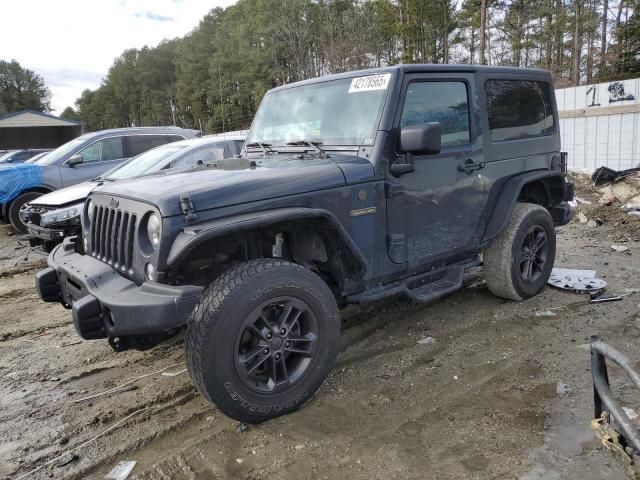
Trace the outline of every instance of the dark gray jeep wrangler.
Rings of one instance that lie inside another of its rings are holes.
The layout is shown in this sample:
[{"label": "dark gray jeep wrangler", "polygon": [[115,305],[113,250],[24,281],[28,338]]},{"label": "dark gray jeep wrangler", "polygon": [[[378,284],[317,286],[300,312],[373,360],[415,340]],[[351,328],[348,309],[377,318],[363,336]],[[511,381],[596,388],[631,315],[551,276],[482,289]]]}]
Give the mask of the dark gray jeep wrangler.
[{"label": "dark gray jeep wrangler", "polygon": [[49,255],[48,267],[36,276],[42,300],[59,302],[71,309],[75,328],[84,339],[107,338],[115,350],[148,348],[186,328],[185,348],[190,373],[199,391],[228,415],[241,421],[258,422],[298,409],[313,397],[334,365],[340,333],[340,307],[401,293],[418,302],[429,302],[459,289],[466,270],[482,264],[489,289],[496,295],[517,301],[533,297],[544,288],[554,262],[556,245],[554,226],[566,224],[573,215],[566,201],[573,199],[573,184],[565,182],[566,159],[561,151],[552,81],[547,71],[447,65],[407,65],[323,77],[272,89],[263,99],[240,157],[207,163],[168,177],[135,179],[97,187],[86,200],[82,236],[68,239]]}]

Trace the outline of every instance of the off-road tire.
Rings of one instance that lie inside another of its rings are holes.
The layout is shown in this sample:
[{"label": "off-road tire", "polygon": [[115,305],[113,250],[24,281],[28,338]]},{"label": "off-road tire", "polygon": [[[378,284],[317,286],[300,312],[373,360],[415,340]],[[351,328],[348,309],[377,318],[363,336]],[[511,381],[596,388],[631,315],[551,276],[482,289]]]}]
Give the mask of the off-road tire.
[{"label": "off-road tire", "polygon": [[20,195],[13,200],[8,209],[8,218],[14,229],[23,234],[28,233],[28,228],[22,221],[19,215],[21,207],[25,204],[43,195],[43,193],[37,192],[27,192]]},{"label": "off-road tire", "polygon": [[[555,258],[556,246],[555,228],[552,218],[547,210],[540,205],[528,203],[519,203],[514,206],[510,222],[506,229],[488,245],[483,254],[483,274],[489,289],[494,295],[504,298],[519,301],[528,299],[540,293],[544,288],[550,275]],[[531,281],[526,282],[520,269],[520,255],[527,233],[533,228],[539,228],[546,233],[547,249],[546,259],[537,277]]]},{"label": "off-road tire", "polygon": [[[200,301],[187,321],[185,344],[188,369],[193,382],[204,397],[219,408],[225,415],[242,422],[257,423],[295,411],[312,399],[323,383],[334,365],[339,343],[340,329],[339,311],[334,296],[326,283],[310,270],[295,264],[279,259],[260,259],[247,262],[232,268],[215,279],[202,294]],[[316,352],[301,377],[283,392],[267,393],[257,392],[249,388],[241,377],[236,366],[237,342],[241,337],[245,322],[262,304],[285,296],[293,297],[309,306],[309,314],[313,316],[318,329]]]}]

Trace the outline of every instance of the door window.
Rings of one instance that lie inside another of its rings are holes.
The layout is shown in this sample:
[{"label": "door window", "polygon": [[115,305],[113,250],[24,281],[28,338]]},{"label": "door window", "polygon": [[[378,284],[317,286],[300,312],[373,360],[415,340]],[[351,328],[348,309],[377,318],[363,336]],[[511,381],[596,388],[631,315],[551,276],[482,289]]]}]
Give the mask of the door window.
[{"label": "door window", "polygon": [[469,112],[467,88],[465,82],[453,81],[449,82],[443,81],[426,81],[422,82],[413,82],[408,85],[401,120],[401,127],[432,122],[440,122],[442,134],[441,141],[442,148],[466,145],[470,142],[469,123]]},{"label": "door window", "polygon": [[124,158],[123,152],[122,141],[122,137],[113,137],[100,140],[92,144],[79,152],[80,155],[82,155],[84,164],[112,160],[116,160]]},{"label": "door window", "polygon": [[136,135],[127,137],[128,149],[128,156],[133,157],[145,152],[153,148],[170,142],[169,136],[163,135]]},{"label": "door window", "polygon": [[548,82],[512,80],[488,80],[485,84],[489,125],[491,138],[494,142],[529,138],[550,135],[554,133],[554,119]]}]

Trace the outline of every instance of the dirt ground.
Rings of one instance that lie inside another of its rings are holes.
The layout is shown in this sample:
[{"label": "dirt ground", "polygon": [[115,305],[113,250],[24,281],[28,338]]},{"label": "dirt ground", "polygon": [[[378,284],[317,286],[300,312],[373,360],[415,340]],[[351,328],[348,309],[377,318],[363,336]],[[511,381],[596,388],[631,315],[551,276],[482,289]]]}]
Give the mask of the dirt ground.
[{"label": "dirt ground", "polygon": [[[547,288],[540,296],[519,304],[493,297],[477,276],[469,278],[464,289],[426,307],[399,298],[344,310],[343,348],[336,367],[316,399],[297,413],[257,426],[244,427],[224,416],[200,397],[187,376],[180,337],[147,352],[114,353],[105,341],[80,341],[71,324],[70,312],[58,305],[41,303],[34,289],[33,274],[43,265],[44,256],[16,243],[16,237],[0,234],[0,477],[16,478],[111,428],[107,433],[31,476],[35,478],[101,478],[121,460],[136,460],[132,479],[335,479],[625,479],[624,469],[594,439],[589,427],[593,406],[588,338],[596,333],[633,358],[640,358],[640,218],[597,204],[598,195],[582,180],[578,194],[594,203],[578,207],[588,218],[597,218],[598,226],[582,224],[577,220],[558,230],[559,250],[555,266],[594,269],[609,283],[609,292],[632,293],[619,302],[590,304],[587,296]],[[625,404],[640,411],[640,397],[617,369],[611,369],[612,381]],[[134,389],[74,404],[79,399],[131,381]],[[611,244],[628,246],[627,252],[612,251]],[[419,344],[428,335],[433,342]]]}]

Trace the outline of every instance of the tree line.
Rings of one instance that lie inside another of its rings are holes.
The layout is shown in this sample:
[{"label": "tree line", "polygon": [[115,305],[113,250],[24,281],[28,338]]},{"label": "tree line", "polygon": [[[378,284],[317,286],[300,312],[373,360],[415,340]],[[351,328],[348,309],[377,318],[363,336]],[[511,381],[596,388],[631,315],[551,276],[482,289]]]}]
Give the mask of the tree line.
[{"label": "tree line", "polygon": [[125,50],[114,62],[99,88],[84,91],[73,108],[66,108],[64,116],[84,122],[87,131],[114,127],[175,124],[180,126],[203,129],[207,133],[247,128],[263,95],[269,88],[311,77],[350,70],[406,63],[467,63],[545,68],[551,72],[558,87],[640,76],[640,0],[381,0],[241,0],[226,9],[214,9],[202,19],[197,27],[183,38],[163,41],[157,47]]},{"label": "tree line", "polygon": [[41,76],[30,70],[22,67],[16,60],[6,61],[0,60],[0,115],[26,109],[31,110],[47,112],[51,111],[51,93]]}]

